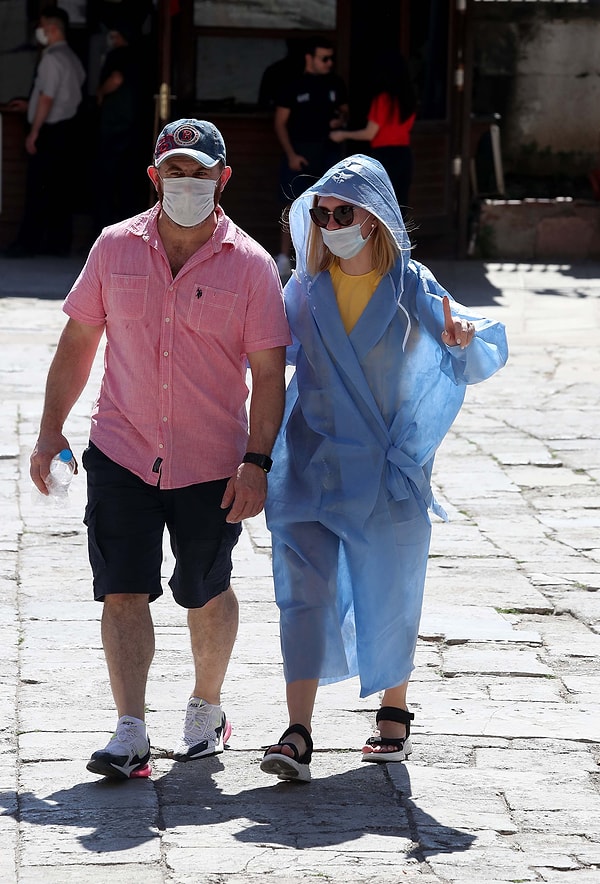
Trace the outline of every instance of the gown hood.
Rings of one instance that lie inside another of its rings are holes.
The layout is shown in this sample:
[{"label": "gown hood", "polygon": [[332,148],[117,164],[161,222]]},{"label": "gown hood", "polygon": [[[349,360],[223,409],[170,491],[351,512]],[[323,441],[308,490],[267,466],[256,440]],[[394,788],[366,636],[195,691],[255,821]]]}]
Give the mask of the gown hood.
[{"label": "gown hood", "polygon": [[306,243],[312,223],[309,212],[314,203],[315,197],[334,197],[362,208],[374,215],[390,232],[400,251],[403,267],[410,257],[411,244],[389,176],[382,165],[377,160],[362,154],[354,154],[342,160],[329,169],[318,181],[293,202],[289,214],[290,231],[297,258],[296,272],[301,276],[306,274]]}]

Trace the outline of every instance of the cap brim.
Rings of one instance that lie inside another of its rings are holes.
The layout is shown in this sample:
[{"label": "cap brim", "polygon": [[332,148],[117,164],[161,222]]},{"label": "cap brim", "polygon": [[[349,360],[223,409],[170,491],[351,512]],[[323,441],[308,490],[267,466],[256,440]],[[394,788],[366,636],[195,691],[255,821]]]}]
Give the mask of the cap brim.
[{"label": "cap brim", "polygon": [[221,160],[212,158],[208,154],[188,148],[177,148],[166,151],[158,160],[155,160],[155,166],[158,167],[167,159],[174,156],[179,155],[187,156],[193,159],[201,165],[207,168],[212,168],[218,164]]}]

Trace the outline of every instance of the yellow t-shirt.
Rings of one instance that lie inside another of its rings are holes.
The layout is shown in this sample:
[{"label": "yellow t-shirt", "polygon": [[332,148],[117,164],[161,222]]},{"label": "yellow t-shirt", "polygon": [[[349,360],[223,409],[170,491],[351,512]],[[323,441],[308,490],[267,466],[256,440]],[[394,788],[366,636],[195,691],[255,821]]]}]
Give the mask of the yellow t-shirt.
[{"label": "yellow t-shirt", "polygon": [[380,275],[376,269],[365,274],[357,276],[349,275],[343,272],[336,262],[329,269],[338,307],[343,324],[347,334],[350,333],[367,305],[381,279]]}]

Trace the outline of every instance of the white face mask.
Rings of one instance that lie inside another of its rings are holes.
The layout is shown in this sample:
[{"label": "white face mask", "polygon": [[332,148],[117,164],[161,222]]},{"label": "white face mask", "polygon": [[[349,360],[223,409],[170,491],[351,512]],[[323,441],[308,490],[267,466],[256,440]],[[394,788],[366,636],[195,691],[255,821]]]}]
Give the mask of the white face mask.
[{"label": "white face mask", "polygon": [[162,208],[171,220],[183,227],[192,227],[204,222],[215,208],[215,192],[218,181],[211,179],[200,179],[188,177],[162,179],[163,193]]},{"label": "white face mask", "polygon": [[48,45],[48,38],[43,28],[38,26],[35,31],[35,36],[36,40],[39,44],[44,46]]},{"label": "white face mask", "polygon": [[321,232],[324,243],[331,252],[338,257],[344,259],[349,259],[357,255],[365,245],[370,235],[364,240],[361,231],[362,227],[368,219],[368,216],[361,224],[357,224],[347,227],[342,227],[332,230],[321,228]]}]

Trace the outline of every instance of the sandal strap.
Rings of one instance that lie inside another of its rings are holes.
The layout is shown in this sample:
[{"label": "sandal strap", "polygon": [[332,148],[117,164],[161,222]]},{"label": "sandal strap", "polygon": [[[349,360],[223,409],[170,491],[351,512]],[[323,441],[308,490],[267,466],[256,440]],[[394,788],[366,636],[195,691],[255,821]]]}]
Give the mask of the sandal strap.
[{"label": "sandal strap", "polygon": [[399,751],[403,749],[406,738],[381,738],[371,737],[366,740],[366,745],[373,746],[393,746]]},{"label": "sandal strap", "polygon": [[[313,742],[310,734],[306,728],[301,724],[293,724],[284,731],[279,740],[279,745],[286,745],[292,748],[294,753],[294,760],[302,764],[310,764],[313,750]],[[307,748],[305,753],[301,757],[297,748],[293,743],[285,742],[286,737],[292,734],[296,734],[302,737],[305,742]]]},{"label": "sandal strap", "polygon": [[[410,736],[410,722],[414,720],[414,714],[406,710],[397,707],[383,706],[378,711],[376,715],[376,723],[379,724],[380,720],[391,721],[406,725],[406,737]],[[385,744],[394,745],[393,740],[384,741]]]},{"label": "sandal strap", "polygon": [[310,763],[313,750],[313,742],[310,733],[302,724],[296,723],[286,729],[281,738],[283,740],[290,735],[295,733],[302,737],[305,742],[307,749],[303,756],[297,760],[301,763]]}]

